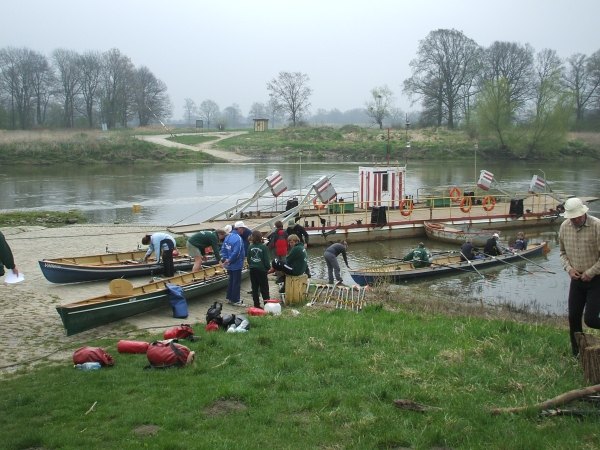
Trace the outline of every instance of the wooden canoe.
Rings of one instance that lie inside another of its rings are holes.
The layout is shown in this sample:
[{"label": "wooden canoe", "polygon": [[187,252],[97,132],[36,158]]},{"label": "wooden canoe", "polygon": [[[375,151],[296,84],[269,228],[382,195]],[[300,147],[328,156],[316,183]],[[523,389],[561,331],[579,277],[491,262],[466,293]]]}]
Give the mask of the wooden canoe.
[{"label": "wooden canoe", "polygon": [[483,230],[471,228],[467,226],[461,227],[454,225],[441,222],[435,222],[425,221],[424,226],[425,232],[428,238],[441,242],[455,244],[460,246],[466,242],[467,238],[471,238],[473,245],[478,246],[484,246],[488,239],[492,237],[494,233],[500,234],[500,231],[494,230]]},{"label": "wooden canoe", "polygon": [[[188,300],[227,286],[228,280],[227,271],[216,265],[215,266],[137,286],[132,289],[121,289],[117,286],[110,285],[111,293],[85,300],[56,307],[68,336],[75,334],[125,318],[169,305],[167,283],[175,284],[182,287],[184,297]],[[246,278],[249,274],[249,269],[245,268],[242,272],[242,278]]]},{"label": "wooden canoe", "polygon": [[480,270],[490,266],[501,265],[506,262],[523,260],[520,256],[526,257],[537,254],[541,254],[543,249],[547,245],[546,241],[538,244],[530,244],[526,250],[500,255],[493,258],[489,257],[473,260],[469,262],[465,261],[461,261],[460,256],[451,255],[445,256],[441,256],[432,260],[435,263],[428,267],[419,268],[415,268],[412,263],[399,261],[398,263],[361,269],[349,270],[354,281],[361,286],[370,285],[377,283],[389,283],[401,281],[408,279],[451,274],[457,275],[465,271],[474,271],[473,267]]},{"label": "wooden canoe", "polygon": [[[145,257],[146,249],[137,251],[72,257],[39,260],[40,269],[47,280],[54,283],[69,283],[100,280],[105,279],[128,278],[149,275],[159,275],[163,273],[163,263],[157,263],[153,253],[146,264],[138,261]],[[187,254],[187,248],[176,248],[180,255],[174,258],[175,271],[188,271],[192,269],[195,260]]]}]

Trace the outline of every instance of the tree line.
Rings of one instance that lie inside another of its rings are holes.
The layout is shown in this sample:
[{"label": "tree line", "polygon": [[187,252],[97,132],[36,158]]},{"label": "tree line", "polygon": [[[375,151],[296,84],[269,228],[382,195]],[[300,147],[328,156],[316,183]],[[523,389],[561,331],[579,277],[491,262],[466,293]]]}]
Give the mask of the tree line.
[{"label": "tree line", "polygon": [[546,49],[537,52],[528,44],[497,41],[484,48],[458,30],[439,29],[429,33],[427,37],[419,42],[417,57],[410,62],[412,76],[403,82],[403,91],[413,102],[421,105],[421,124],[452,128],[463,127],[475,138],[490,139],[495,142],[498,150],[512,156],[533,157],[558,149],[569,129],[597,129],[600,124],[600,49],[588,57],[578,52],[563,60],[554,50]]},{"label": "tree line", "polygon": [[105,52],[89,51],[82,53],[60,48],[53,51],[49,57],[27,48],[0,48],[0,128],[13,129],[27,129],[37,126],[73,128],[77,126],[97,127],[104,123],[109,128],[134,124],[145,126],[161,117],[166,118],[171,115],[172,107],[165,83],[156,77],[148,67],[142,65],[136,68],[129,57],[114,48]]}]

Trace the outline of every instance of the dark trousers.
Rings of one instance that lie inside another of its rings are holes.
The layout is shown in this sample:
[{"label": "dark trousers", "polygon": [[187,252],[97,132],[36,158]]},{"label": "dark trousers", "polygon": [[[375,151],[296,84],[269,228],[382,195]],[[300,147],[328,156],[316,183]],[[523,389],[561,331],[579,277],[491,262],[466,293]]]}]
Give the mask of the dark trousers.
[{"label": "dark trousers", "polygon": [[586,282],[579,280],[571,280],[568,301],[568,316],[570,331],[570,336],[573,355],[577,355],[579,351],[575,336],[575,332],[583,332],[582,321],[582,316],[585,325],[591,328],[600,329],[600,276],[596,276],[590,282]]},{"label": "dark trousers", "polygon": [[259,290],[264,302],[270,298],[268,280],[268,274],[264,271],[257,268],[250,268],[250,276],[252,293],[253,301],[255,307],[260,307]]},{"label": "dark trousers", "polygon": [[162,257],[163,267],[164,265],[163,274],[166,277],[171,277],[175,275],[175,270],[173,258],[173,251],[174,247],[173,243],[170,239],[166,239],[160,242],[160,246],[162,249],[163,244],[167,244],[168,248],[167,250],[163,250]]}]

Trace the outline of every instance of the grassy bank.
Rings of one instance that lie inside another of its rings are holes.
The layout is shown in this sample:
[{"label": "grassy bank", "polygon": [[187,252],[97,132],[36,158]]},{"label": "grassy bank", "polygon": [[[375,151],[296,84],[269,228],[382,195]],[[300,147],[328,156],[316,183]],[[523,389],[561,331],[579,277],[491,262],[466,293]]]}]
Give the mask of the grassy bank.
[{"label": "grassy bank", "polygon": [[122,132],[118,130],[108,132],[94,131],[85,132],[61,131],[48,131],[12,132],[0,131],[0,165],[19,165],[71,164],[144,164],[187,163],[209,163],[221,160],[205,153],[165,147],[137,139],[127,131]]},{"label": "grassy bank", "polygon": [[87,219],[82,215],[80,211],[74,210],[66,212],[47,211],[25,212],[12,211],[12,212],[0,213],[0,227],[38,226],[53,227],[59,227],[77,223],[81,224],[87,222]]},{"label": "grassy bank", "polygon": [[[598,419],[593,416],[540,418],[536,412],[491,416],[491,407],[529,406],[582,386],[580,366],[570,357],[567,331],[531,318],[527,321],[506,320],[476,305],[462,306],[432,297],[429,291],[407,290],[400,297],[383,291],[369,295],[369,306],[360,313],[317,306],[284,309],[283,316],[250,317],[251,329],[248,333],[204,332],[205,324],[194,324],[199,343],[181,342],[196,352],[196,362],[190,367],[165,371],[144,371],[147,356],[116,353],[118,339],[161,340],[163,329],[125,333],[122,326],[113,337],[85,344],[105,348],[115,359],[115,366],[88,373],[74,370],[70,361],[42,363],[37,369],[5,377],[0,387],[0,438],[5,449],[48,448],[146,448],[174,449],[197,448],[225,449],[286,448],[303,449],[472,448],[595,448],[598,444]],[[398,409],[393,402],[402,398],[437,408],[423,413]],[[595,408],[576,404],[577,409]],[[94,412],[86,413],[95,402]]]},{"label": "grassy bank", "polygon": [[[232,151],[238,151],[244,155],[260,158],[297,158],[299,149],[303,151],[303,156],[319,160],[386,161],[388,150],[388,130],[364,128],[352,125],[347,125],[340,128],[323,127],[291,127],[263,132],[251,132],[242,136],[227,139],[215,144],[215,148]],[[390,160],[403,162],[405,158],[429,160],[472,159],[475,142],[466,132],[459,130],[451,131],[441,128],[428,128],[408,131],[408,137],[405,130],[390,130]],[[559,156],[600,159],[600,144],[597,134],[591,133],[572,134],[567,144],[561,151]],[[498,150],[493,147],[494,143],[478,139],[478,156],[483,159],[497,157]],[[410,142],[410,148],[407,153],[406,143],[407,137]]]}]

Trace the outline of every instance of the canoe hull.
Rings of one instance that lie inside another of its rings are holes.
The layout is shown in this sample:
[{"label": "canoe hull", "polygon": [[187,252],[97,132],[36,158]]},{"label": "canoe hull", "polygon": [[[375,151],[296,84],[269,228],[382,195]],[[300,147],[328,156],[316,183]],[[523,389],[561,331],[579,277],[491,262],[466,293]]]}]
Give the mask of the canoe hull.
[{"label": "canoe hull", "polygon": [[484,246],[488,240],[492,237],[494,233],[501,233],[497,230],[481,230],[473,229],[467,226],[461,228],[438,222],[430,222],[426,221],[424,224],[425,233],[429,239],[452,244],[461,245],[465,243],[467,239],[470,239],[474,246]]},{"label": "canoe hull", "polygon": [[[56,307],[58,313],[68,336],[75,334],[119,320],[139,314],[151,311],[169,305],[168,291],[164,285],[170,283],[182,286],[184,296],[188,301],[227,286],[228,282],[228,275],[223,270],[219,271],[217,267],[188,274],[165,279],[155,283],[151,283],[134,288],[134,295],[123,297],[105,296]],[[245,268],[242,272],[242,278],[248,278],[249,270]],[[146,288],[150,292],[143,292]]]},{"label": "canoe hull", "polygon": [[[544,247],[546,247],[546,242],[533,245],[527,250],[519,252],[515,254],[506,254],[492,258],[488,257],[484,259],[472,260],[470,265],[468,261],[456,262],[452,262],[445,265],[434,265],[419,269],[411,268],[409,264],[401,263],[373,268],[350,270],[350,273],[354,281],[361,286],[367,285],[391,283],[418,278],[431,277],[450,274],[455,275],[462,273],[460,272],[479,270],[492,266],[503,265],[503,262],[510,262],[522,260],[520,256],[527,257],[542,253]],[[454,257],[455,261],[459,257]]]}]

